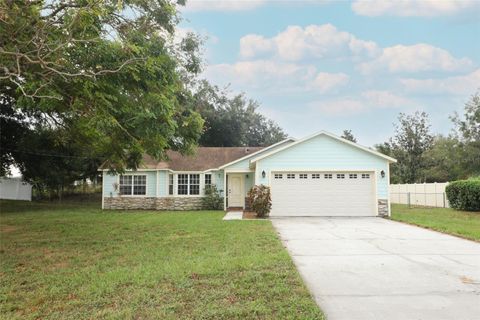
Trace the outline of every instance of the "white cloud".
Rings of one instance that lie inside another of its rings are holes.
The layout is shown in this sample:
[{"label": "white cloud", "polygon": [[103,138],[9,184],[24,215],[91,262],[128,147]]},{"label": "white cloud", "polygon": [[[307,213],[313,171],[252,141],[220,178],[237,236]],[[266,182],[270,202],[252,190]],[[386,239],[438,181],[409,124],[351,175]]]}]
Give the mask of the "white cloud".
[{"label": "white cloud", "polygon": [[[255,9],[265,4],[266,0],[187,0],[185,7],[183,10],[188,11],[245,11]],[[182,10],[182,8],[179,9]]]},{"label": "white cloud", "polygon": [[428,16],[426,17],[453,15],[456,14],[463,13],[480,8],[478,0],[355,0],[352,4],[352,8],[355,13],[359,15],[370,16],[380,16],[384,15],[395,16]]},{"label": "white cloud", "polygon": [[265,53],[271,52],[273,48],[273,44],[272,41],[260,35],[252,34],[245,36],[240,39],[240,55],[244,58],[251,58],[255,56],[262,55]]},{"label": "white cloud", "polygon": [[406,90],[410,92],[425,94],[425,93],[432,94],[444,94],[461,95],[472,94],[480,88],[480,69],[478,69],[466,75],[450,77],[439,79],[414,79],[410,78],[402,79],[400,81]]},{"label": "white cloud", "polygon": [[369,106],[381,108],[395,108],[402,107],[411,106],[415,104],[414,102],[406,98],[392,93],[388,91],[376,90],[369,90],[371,91],[366,91],[361,94],[365,101]]},{"label": "white cloud", "polygon": [[455,58],[446,50],[423,43],[409,46],[400,45],[384,48],[382,54],[377,58],[371,61],[359,64],[359,70],[364,73],[368,73],[385,70],[392,73],[405,72],[410,73],[424,71],[459,71],[469,69],[473,64],[469,58]]},{"label": "white cloud", "polygon": [[331,92],[348,83],[349,78],[348,75],[341,73],[332,73],[318,72],[315,66],[307,65],[300,65],[293,63],[287,63],[270,60],[256,60],[252,61],[240,61],[233,64],[220,64],[208,66],[205,72],[205,77],[210,80],[217,83],[232,83],[237,88],[243,90],[247,89],[289,92],[298,91],[309,91],[321,93],[326,93]]},{"label": "white cloud", "polygon": [[349,76],[343,73],[331,73],[319,72],[313,80],[310,85],[314,90],[318,90],[321,93],[325,93],[330,92],[338,88],[347,84],[349,80]]},{"label": "white cloud", "polygon": [[310,25],[304,28],[297,26],[290,26],[286,29],[275,36],[270,38],[266,38],[260,35],[245,35],[240,41],[240,53],[243,58],[250,58],[269,53],[282,60],[291,61],[296,61],[308,58],[320,58],[373,57],[379,52],[378,47],[374,42],[358,39],[353,35],[347,32],[341,31],[331,24],[326,24],[322,25]]},{"label": "white cloud", "polygon": [[324,100],[314,101],[309,104],[310,108],[316,111],[319,111],[328,115],[337,116],[348,116],[355,115],[371,111],[376,109],[407,108],[417,106],[417,103],[409,99],[392,93],[388,91],[374,90],[362,92],[358,97],[351,97],[332,100]]}]

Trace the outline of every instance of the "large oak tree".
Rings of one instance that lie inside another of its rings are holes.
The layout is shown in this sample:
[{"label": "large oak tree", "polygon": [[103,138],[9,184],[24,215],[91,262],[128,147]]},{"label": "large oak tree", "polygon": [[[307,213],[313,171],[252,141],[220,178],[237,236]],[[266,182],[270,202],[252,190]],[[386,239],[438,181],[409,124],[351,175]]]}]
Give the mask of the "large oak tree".
[{"label": "large oak tree", "polygon": [[[194,77],[201,70],[198,55],[199,40],[190,36],[181,41],[173,41],[176,26],[179,20],[176,3],[165,0],[1,0],[0,5],[0,74],[1,174],[5,174],[13,163],[28,173],[27,167],[36,165],[34,157],[54,157],[55,153],[74,145],[75,157],[97,160],[108,159],[112,169],[136,168],[144,152],[161,159],[166,149],[175,149],[184,152],[192,151],[201,135],[203,120],[191,107],[191,95],[186,88],[186,80]],[[35,145],[32,141],[45,141]]]}]

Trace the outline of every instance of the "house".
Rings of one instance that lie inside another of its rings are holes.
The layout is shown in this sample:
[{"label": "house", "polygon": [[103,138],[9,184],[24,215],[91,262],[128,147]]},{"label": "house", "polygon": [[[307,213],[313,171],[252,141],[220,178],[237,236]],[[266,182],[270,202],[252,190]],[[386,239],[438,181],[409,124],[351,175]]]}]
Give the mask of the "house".
[{"label": "house", "polygon": [[32,186],[30,183],[23,181],[22,177],[0,177],[0,199],[18,200],[31,201],[32,199]]},{"label": "house", "polygon": [[233,208],[245,208],[245,199],[248,191],[254,184],[271,186],[272,207],[271,216],[381,216],[390,214],[389,194],[389,164],[397,160],[324,131],[299,140],[290,138],[265,148],[255,147],[235,147],[221,148],[199,147],[194,156],[183,156],[177,152],[168,151],[169,161],[158,161],[146,156],[141,166],[135,171],[129,171],[123,175],[110,175],[107,168],[100,168],[103,172],[103,194],[102,209],[147,209],[170,210],[190,210],[201,209],[205,185],[215,184],[224,198],[224,209]]}]

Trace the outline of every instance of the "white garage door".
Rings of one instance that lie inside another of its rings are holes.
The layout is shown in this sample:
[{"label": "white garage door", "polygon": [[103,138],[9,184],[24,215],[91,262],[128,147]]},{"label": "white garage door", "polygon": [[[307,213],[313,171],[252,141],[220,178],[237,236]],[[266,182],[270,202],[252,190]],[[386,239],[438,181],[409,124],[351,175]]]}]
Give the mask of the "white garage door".
[{"label": "white garage door", "polygon": [[374,172],[368,172],[273,172],[271,179],[272,207],[270,215],[273,216],[376,216],[374,184]]}]

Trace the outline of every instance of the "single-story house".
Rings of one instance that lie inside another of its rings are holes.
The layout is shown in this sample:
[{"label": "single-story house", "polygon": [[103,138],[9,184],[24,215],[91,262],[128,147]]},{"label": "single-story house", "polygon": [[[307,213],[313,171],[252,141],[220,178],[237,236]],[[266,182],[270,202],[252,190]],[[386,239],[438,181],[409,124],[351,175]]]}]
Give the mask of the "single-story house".
[{"label": "single-story house", "polygon": [[184,156],[177,152],[168,151],[168,161],[158,161],[146,156],[141,166],[135,171],[128,171],[122,175],[111,175],[105,167],[100,168],[103,172],[103,186],[102,209],[146,209],[169,210],[190,210],[201,209],[205,186],[213,184],[220,190],[224,201],[224,210],[245,208],[247,192],[254,185],[266,185],[271,187],[272,207],[270,216],[382,216],[390,214],[389,194],[389,164],[397,160],[324,131],[298,140],[290,138],[267,147],[199,147],[194,155]]}]

